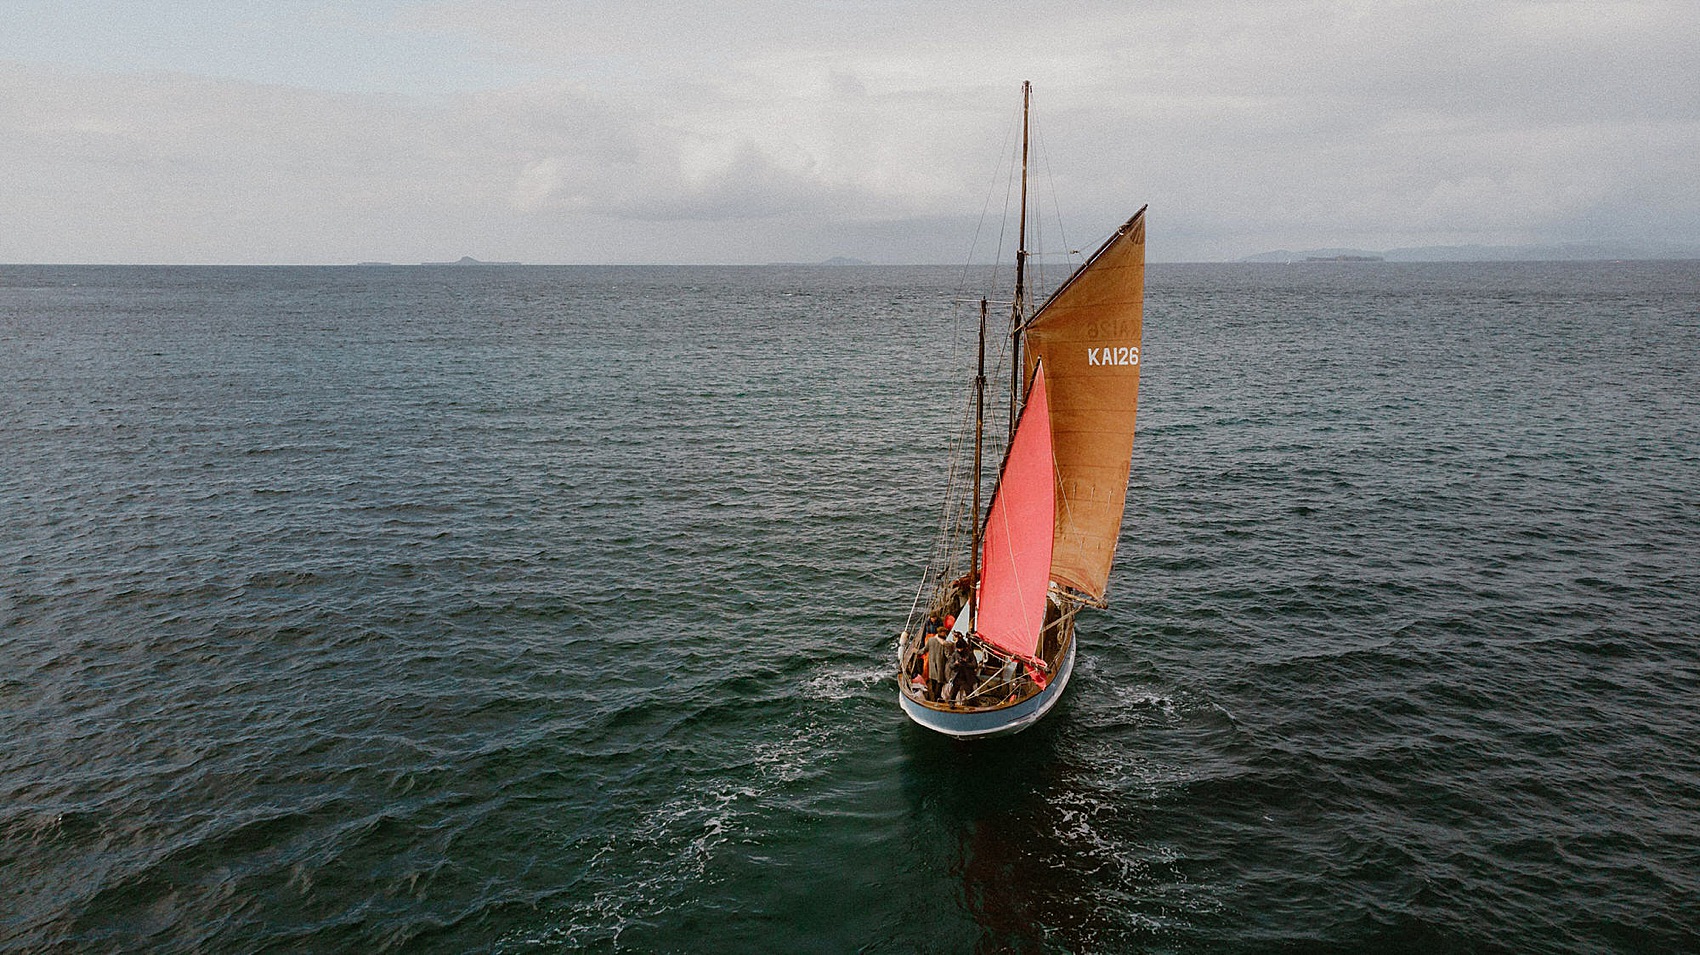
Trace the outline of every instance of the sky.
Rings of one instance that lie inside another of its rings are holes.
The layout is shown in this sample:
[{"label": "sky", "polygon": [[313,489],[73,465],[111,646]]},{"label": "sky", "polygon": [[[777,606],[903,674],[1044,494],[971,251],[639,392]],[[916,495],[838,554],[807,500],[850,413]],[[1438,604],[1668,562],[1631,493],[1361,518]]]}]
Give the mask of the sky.
[{"label": "sky", "polygon": [[958,263],[983,254],[1005,208],[1023,79],[1034,82],[1034,207],[1045,248],[1090,246],[1148,202],[1149,256],[1156,261],[1219,261],[1276,249],[1625,241],[1700,246],[1700,0],[1141,0],[999,3],[952,0],[627,0],[586,4],[575,0],[177,0],[0,0],[0,262],[296,264],[477,258],[538,263],[738,264],[854,257],[880,263]]}]

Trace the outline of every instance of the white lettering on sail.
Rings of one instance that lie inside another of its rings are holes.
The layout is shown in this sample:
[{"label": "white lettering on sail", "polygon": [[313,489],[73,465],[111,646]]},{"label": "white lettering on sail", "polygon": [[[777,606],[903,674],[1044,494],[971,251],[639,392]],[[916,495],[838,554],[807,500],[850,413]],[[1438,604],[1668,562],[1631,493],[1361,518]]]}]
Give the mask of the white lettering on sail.
[{"label": "white lettering on sail", "polygon": [[1140,364],[1140,346],[1123,347],[1087,348],[1088,366],[1095,366],[1104,365],[1109,366],[1136,366]]}]

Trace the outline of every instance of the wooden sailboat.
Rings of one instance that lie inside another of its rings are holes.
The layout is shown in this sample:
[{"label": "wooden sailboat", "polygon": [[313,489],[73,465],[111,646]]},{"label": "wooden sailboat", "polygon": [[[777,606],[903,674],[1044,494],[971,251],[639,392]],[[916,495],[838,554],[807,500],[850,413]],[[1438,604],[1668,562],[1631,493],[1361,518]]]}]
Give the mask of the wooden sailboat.
[{"label": "wooden sailboat", "polygon": [[[1108,582],[1124,511],[1137,406],[1144,284],[1145,208],[1141,208],[1106,240],[1037,310],[1028,311],[1026,280],[1027,152],[1031,84],[1024,84],[1020,231],[1011,314],[1010,433],[990,505],[982,516],[980,492],[984,437],[986,301],[981,301],[971,504],[965,494],[947,494],[944,546],[936,550],[899,643],[899,703],[907,715],[922,726],[957,738],[1013,734],[1035,723],[1059,701],[1068,684],[1077,654],[1076,617],[1083,608],[1106,606]],[[965,514],[969,529],[966,569],[952,544],[952,507]]]}]

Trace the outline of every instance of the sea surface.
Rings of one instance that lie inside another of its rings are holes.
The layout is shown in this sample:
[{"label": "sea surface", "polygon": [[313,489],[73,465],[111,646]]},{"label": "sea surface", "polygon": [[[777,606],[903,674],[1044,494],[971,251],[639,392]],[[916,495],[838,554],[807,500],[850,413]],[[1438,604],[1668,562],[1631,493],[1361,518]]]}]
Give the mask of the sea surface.
[{"label": "sea surface", "polygon": [[948,441],[966,394],[975,276],[947,268],[244,268],[0,267],[0,951],[841,952],[1700,952],[1700,262],[1645,263],[1157,265],[1150,269],[1139,433],[1109,609],[1081,617],[1081,658],[1065,702],[1034,730],[1004,741],[958,744],[909,725],[895,704],[894,651],[937,520]]}]

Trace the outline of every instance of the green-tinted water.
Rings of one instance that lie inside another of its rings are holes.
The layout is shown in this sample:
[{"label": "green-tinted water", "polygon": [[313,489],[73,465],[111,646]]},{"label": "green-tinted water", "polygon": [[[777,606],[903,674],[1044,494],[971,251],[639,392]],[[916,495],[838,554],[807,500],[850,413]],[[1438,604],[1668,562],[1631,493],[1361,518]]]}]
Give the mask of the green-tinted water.
[{"label": "green-tinted water", "polygon": [[1084,951],[1637,951],[1700,948],[1700,764],[1693,747],[1699,690],[1700,264],[1153,266],[1150,279],[1140,431],[1110,610],[1083,617],[1081,662],[1066,702],[1033,732],[970,747],[931,737],[902,720],[891,681],[892,642],[919,580],[967,365],[955,271],[920,269],[0,269],[0,945],[20,949]]}]

